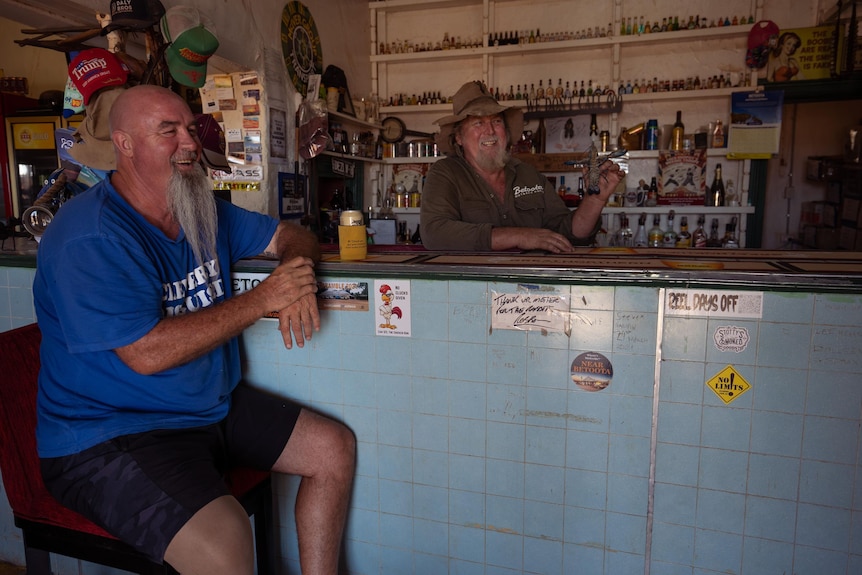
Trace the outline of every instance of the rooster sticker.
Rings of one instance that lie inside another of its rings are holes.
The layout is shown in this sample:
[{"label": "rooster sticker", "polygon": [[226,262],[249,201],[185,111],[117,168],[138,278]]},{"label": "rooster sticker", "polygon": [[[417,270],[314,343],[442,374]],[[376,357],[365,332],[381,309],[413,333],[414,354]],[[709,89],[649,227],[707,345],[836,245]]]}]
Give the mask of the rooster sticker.
[{"label": "rooster sticker", "polygon": [[393,315],[397,316],[399,319],[402,318],[402,312],[400,308],[392,305],[393,295],[391,288],[387,283],[380,286],[379,291],[381,295],[382,303],[378,310],[380,314],[384,319],[384,323],[379,324],[379,328],[390,329],[397,329],[396,325],[392,324],[391,319]]},{"label": "rooster sticker", "polygon": [[375,329],[376,335],[411,337],[410,288],[410,282],[406,280],[381,279],[374,282],[374,293],[379,295],[380,301],[375,318]]}]

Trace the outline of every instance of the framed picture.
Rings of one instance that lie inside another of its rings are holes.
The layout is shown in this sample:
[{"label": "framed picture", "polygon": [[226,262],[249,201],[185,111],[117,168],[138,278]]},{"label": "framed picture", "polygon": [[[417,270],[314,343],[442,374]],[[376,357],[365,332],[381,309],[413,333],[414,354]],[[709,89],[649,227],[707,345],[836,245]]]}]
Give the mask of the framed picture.
[{"label": "framed picture", "polygon": [[687,151],[675,151],[663,150],[659,152],[658,171],[658,205],[703,205],[706,191],[706,149],[696,149]]},{"label": "framed picture", "polygon": [[305,197],[305,192],[307,184],[307,176],[293,173],[278,172],[279,208],[279,214],[282,219],[292,219],[301,218],[305,213],[306,200]]}]

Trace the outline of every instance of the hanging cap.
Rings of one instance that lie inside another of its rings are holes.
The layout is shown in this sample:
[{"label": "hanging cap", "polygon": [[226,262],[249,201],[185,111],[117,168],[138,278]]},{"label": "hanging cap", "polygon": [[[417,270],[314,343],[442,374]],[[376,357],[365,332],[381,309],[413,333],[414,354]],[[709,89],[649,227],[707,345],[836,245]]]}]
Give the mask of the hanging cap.
[{"label": "hanging cap", "polygon": [[111,0],[110,5],[111,23],[103,28],[101,34],[105,35],[115,30],[131,30],[135,31],[144,30],[156,25],[165,13],[165,8],[159,0]]},{"label": "hanging cap", "polygon": [[68,68],[69,77],[82,96],[84,104],[88,104],[93,94],[102,88],[125,85],[128,77],[128,67],[119,60],[114,54],[103,48],[92,48],[80,52],[71,62]]},{"label": "hanging cap", "polygon": [[191,87],[200,87],[206,82],[207,62],[219,47],[218,39],[216,38],[212,21],[195,8],[188,6],[176,6],[166,11],[161,21],[161,29],[166,42],[170,43],[165,52],[165,59],[172,77],[181,84]]},{"label": "hanging cap", "polygon": [[753,25],[749,33],[748,40],[748,48],[746,56],[746,64],[749,68],[756,69],[763,68],[767,64],[770,52],[776,45],[780,29],[775,23],[769,20],[761,20]]},{"label": "hanging cap", "polygon": [[211,114],[197,114],[196,119],[198,131],[198,136],[202,145],[202,158],[207,167],[217,170],[230,171],[230,165],[226,158],[226,146],[224,133],[219,124]]},{"label": "hanging cap", "polygon": [[87,107],[85,118],[73,135],[74,143],[68,151],[70,156],[85,166],[100,170],[116,170],[116,157],[110,130],[109,119],[111,108],[118,97],[124,92],[126,88],[118,88],[104,91],[97,95]]},{"label": "hanging cap", "polygon": [[75,86],[70,77],[67,77],[67,80],[64,92],[64,104],[62,113],[65,119],[77,114],[83,112],[85,108],[82,95]]}]

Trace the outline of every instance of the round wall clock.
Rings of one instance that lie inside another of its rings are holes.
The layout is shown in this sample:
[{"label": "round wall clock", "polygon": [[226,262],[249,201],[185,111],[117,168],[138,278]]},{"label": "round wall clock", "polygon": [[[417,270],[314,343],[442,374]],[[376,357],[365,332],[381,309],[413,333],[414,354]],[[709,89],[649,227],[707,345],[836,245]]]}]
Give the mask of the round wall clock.
[{"label": "round wall clock", "polygon": [[297,91],[305,98],[308,86],[309,76],[313,74],[323,74],[323,62],[321,42],[314,20],[308,8],[299,1],[291,1],[286,4],[283,10],[281,21],[281,39],[284,62],[289,75]]}]

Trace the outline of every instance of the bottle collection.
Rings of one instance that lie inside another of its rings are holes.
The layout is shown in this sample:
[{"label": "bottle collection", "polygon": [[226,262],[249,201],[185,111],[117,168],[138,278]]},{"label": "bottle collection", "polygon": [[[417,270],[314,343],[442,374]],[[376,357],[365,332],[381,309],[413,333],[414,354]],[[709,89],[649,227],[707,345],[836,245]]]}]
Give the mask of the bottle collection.
[{"label": "bottle collection", "polygon": [[[749,85],[752,73],[747,69],[737,74],[723,73],[703,78],[699,76],[671,79],[645,78],[622,81],[613,89],[609,83],[603,83],[586,80],[563,81],[560,77],[555,87],[550,77],[546,86],[542,78],[537,82],[510,85],[506,88],[495,87],[492,92],[498,101],[526,101],[528,108],[538,105],[551,106],[570,105],[588,100],[596,100],[602,96],[613,95],[641,94],[728,88]],[[451,103],[451,96],[445,97],[438,91],[431,90],[418,94],[395,93],[388,98],[387,106],[395,106],[426,105]]]},{"label": "bottle collection", "polygon": [[636,35],[683,30],[689,30],[741,25],[754,24],[754,15],[745,16],[721,17],[710,19],[706,17],[701,18],[700,15],[690,15],[687,21],[683,18],[682,24],[678,16],[668,17],[663,17],[660,23],[656,18],[650,25],[650,20],[642,16],[621,18],[619,36]]},{"label": "bottle collection", "polygon": [[[575,31],[571,30],[542,33],[540,28],[534,29],[510,30],[489,33],[485,41],[476,36],[462,38],[459,34],[450,36],[446,31],[441,40],[417,41],[397,39],[388,43],[380,42],[378,46],[378,55],[383,55],[478,48],[483,46],[492,47],[599,38],[613,37],[615,32],[612,23],[605,26],[586,27]],[[661,21],[649,19],[642,16],[621,18],[618,36],[642,35],[654,33],[754,24],[754,15],[711,18],[689,15],[687,22],[684,16],[681,24],[679,16],[662,17]]]},{"label": "bottle collection", "polygon": [[647,229],[647,214],[643,213],[639,216],[637,229],[633,232],[629,222],[629,216],[623,212],[618,215],[619,227],[608,237],[608,245],[615,247],[643,247],[666,248],[740,248],[737,234],[737,217],[733,216],[725,225],[725,235],[719,238],[719,219],[713,217],[709,234],[704,227],[706,219],[703,214],[698,215],[696,227],[693,232],[689,232],[688,216],[680,216],[678,232],[676,226],[676,214],[674,210],[669,210],[666,225],[662,227],[660,214],[653,214],[652,227]]}]

